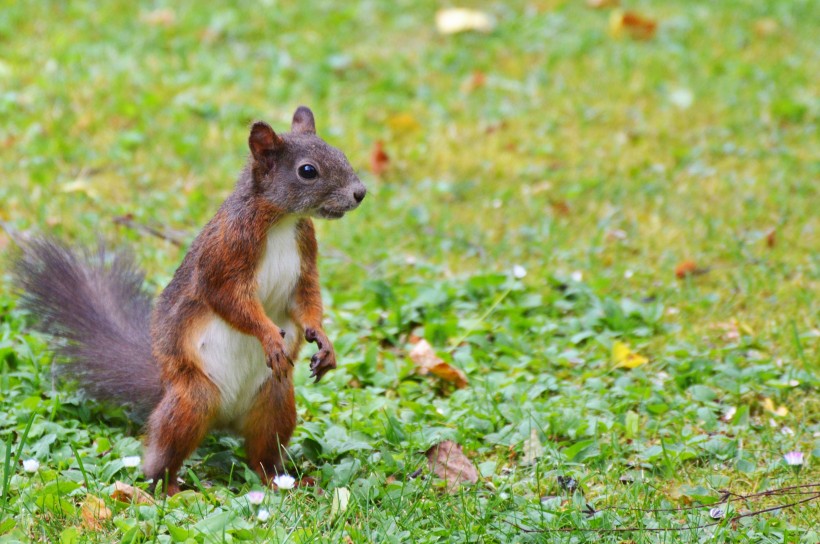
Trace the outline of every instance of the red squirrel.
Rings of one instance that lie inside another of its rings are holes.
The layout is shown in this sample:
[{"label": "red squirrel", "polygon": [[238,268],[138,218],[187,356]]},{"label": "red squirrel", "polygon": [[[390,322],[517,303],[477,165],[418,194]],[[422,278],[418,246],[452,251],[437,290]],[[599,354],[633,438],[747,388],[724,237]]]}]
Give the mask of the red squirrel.
[{"label": "red squirrel", "polygon": [[322,326],[323,309],[317,267],[317,245],[312,218],[336,219],[359,206],[367,192],[343,153],[317,136],[312,111],[300,106],[294,114],[290,133],[278,134],[265,122],[254,122],[249,135],[250,156],[233,192],[193,242],[181,265],[154,305],[143,287],[143,276],[128,253],[109,255],[101,248],[96,254],[78,252],[45,237],[25,243],[14,273],[22,290],[22,305],[41,318],[38,328],[58,339],[56,350],[68,360],[59,370],[70,374],[92,398],[130,404],[138,414],[148,414],[143,471],[154,485],[163,480],[168,495],[178,492],[177,474],[184,460],[192,453],[211,429],[225,429],[244,436],[249,465],[267,482],[283,470],[283,453],[296,425],[292,371],[304,339],[317,344],[319,350],[311,357],[311,375],[318,381],[337,364],[334,349]]}]

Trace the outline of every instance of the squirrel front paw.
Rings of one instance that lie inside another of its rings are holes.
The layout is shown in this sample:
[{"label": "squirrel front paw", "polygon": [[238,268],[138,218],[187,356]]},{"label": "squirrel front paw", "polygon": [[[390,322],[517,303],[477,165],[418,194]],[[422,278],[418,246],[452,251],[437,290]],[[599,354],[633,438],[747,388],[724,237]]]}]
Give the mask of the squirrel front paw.
[{"label": "squirrel front paw", "polygon": [[331,343],[323,331],[318,331],[312,328],[305,329],[305,337],[307,341],[316,343],[319,351],[312,356],[310,365],[311,373],[311,377],[315,378],[315,383],[318,383],[325,373],[330,370],[335,369],[337,365],[336,362],[335,352]]},{"label": "squirrel front paw", "polygon": [[270,338],[266,343],[265,348],[266,364],[272,371],[273,377],[280,381],[287,378],[290,367],[293,367],[294,363],[288,355],[286,351],[286,347],[282,338],[285,335],[280,333],[280,338]]}]

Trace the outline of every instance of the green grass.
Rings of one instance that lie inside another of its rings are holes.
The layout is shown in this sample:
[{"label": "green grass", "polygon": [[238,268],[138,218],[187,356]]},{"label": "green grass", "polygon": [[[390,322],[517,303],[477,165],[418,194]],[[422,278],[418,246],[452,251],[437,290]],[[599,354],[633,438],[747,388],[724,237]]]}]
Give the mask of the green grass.
[{"label": "green grass", "polygon": [[[820,79],[816,29],[820,4],[814,1],[626,2],[626,6],[660,21],[654,40],[615,39],[608,33],[610,11],[588,9],[584,1],[472,2],[498,20],[493,33],[438,36],[434,26],[435,2],[176,2],[169,15],[156,17],[163,4],[3,2],[0,16],[0,219],[20,231],[48,232],[75,243],[92,243],[99,236],[135,249],[157,292],[169,280],[184,250],[113,224],[115,217],[131,213],[137,222],[181,230],[190,241],[228,193],[245,159],[248,123],[259,117],[284,130],[297,104],[313,107],[320,135],[344,150],[370,189],[363,207],[341,221],[318,224],[328,322],[342,364],[319,385],[309,384],[305,350],[297,375],[299,426],[291,446],[292,472],[315,477],[319,489],[268,494],[263,507],[249,505],[245,494],[261,485],[243,463],[241,443],[231,436],[211,436],[186,464],[188,491],[150,506],[117,502],[109,497],[115,480],[144,484],[137,468],[124,467],[122,457],[140,455],[140,428],[120,409],[89,403],[74,389],[53,384],[46,338],[29,333],[6,275],[0,290],[0,542],[330,542],[541,541],[584,542],[818,542],[819,502],[681,533],[527,533],[519,529],[672,527],[709,523],[708,508],[686,512],[605,511],[588,518],[584,505],[663,508],[712,503],[727,489],[740,494],[820,481],[820,213]],[[426,462],[422,451],[447,437],[458,442],[482,472],[479,483],[451,496],[427,470],[410,479]],[[459,391],[415,373],[407,355],[410,334],[426,337],[443,357],[468,373],[469,387]],[[97,528],[84,527],[81,506],[89,494],[102,497],[113,515]],[[634,370],[613,367],[612,342],[623,341],[650,361]],[[382,179],[369,174],[368,155],[376,140],[383,140],[392,164]],[[801,498],[789,496],[733,503],[737,514]],[[331,516],[333,490],[345,487],[353,494],[347,511]],[[536,463],[524,464],[524,443],[534,433],[544,450]],[[808,456],[801,472],[785,466],[781,455],[797,449]],[[709,272],[680,280],[674,268],[688,259]],[[575,478],[581,491],[563,490],[557,476]],[[765,398],[789,410],[785,416],[765,411]],[[23,471],[22,458],[41,462],[36,474]],[[516,264],[528,270],[520,281],[510,274]],[[259,507],[272,512],[266,523],[256,519]],[[486,77],[484,86],[469,85],[478,71]],[[13,245],[0,233],[3,252]]]}]

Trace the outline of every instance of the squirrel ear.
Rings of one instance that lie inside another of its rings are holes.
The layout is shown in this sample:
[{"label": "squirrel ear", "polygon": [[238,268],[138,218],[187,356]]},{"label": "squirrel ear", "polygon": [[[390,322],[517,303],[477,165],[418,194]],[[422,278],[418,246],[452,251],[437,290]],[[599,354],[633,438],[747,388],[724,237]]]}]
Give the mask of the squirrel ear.
[{"label": "squirrel ear", "polygon": [[299,106],[294,113],[291,130],[295,133],[314,134],[316,133],[315,123],[313,114],[311,110],[304,106]]},{"label": "squirrel ear", "polygon": [[253,156],[256,161],[267,162],[271,160],[270,156],[273,151],[284,144],[282,138],[275,133],[271,126],[266,123],[261,121],[256,121],[252,126],[249,138],[249,146]]}]

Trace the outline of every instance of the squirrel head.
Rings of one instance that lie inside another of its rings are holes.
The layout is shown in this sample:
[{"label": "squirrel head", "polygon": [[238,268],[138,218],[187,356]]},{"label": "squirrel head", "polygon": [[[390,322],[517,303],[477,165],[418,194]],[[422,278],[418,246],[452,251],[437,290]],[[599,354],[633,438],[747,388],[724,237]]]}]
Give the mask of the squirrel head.
[{"label": "squirrel head", "polygon": [[340,218],[347,212],[356,208],[364,198],[366,189],[341,151],[331,146],[316,135],[314,116],[310,109],[301,105],[294,113],[291,132],[278,135],[267,123],[258,121],[253,124],[249,138],[249,145],[251,152],[251,171],[253,187],[273,204],[289,213],[332,219]]}]

